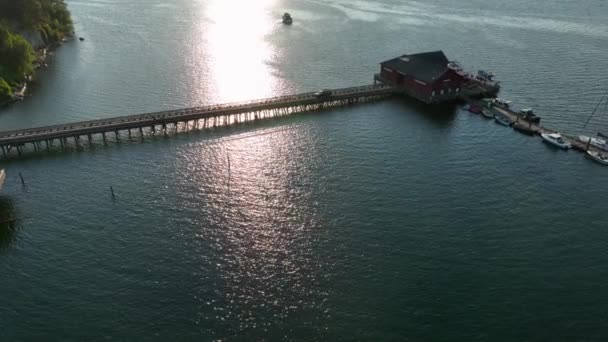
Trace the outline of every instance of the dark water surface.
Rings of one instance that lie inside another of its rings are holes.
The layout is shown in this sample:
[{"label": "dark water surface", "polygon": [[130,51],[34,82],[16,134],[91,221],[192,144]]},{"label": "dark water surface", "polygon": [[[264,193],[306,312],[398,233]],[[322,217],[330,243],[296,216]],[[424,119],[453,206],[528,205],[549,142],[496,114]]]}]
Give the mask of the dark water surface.
[{"label": "dark water surface", "polygon": [[[22,158],[2,164],[9,176],[0,196],[0,212],[22,219],[14,228],[0,231],[0,341],[69,340],[349,340],[389,341],[402,340],[606,340],[608,333],[607,169],[585,159],[581,153],[560,151],[453,107],[429,109],[407,101],[392,100],[317,113],[303,114],[248,125],[128,142]],[[441,49],[470,69],[489,68],[503,81],[503,95],[523,107],[535,107],[547,125],[577,134],[607,87],[608,7],[604,0],[565,1],[345,1],[130,0],[74,1],[69,1],[79,35],[87,39],[62,45],[26,100],[0,113],[1,130],[314,90],[371,83],[378,62],[402,53]],[[608,115],[593,118],[585,133],[608,130]],[[279,16],[288,10],[294,18],[294,26],[282,27]],[[27,180],[24,188],[17,178],[20,171]],[[115,189],[116,201],[111,200],[109,186]]]}]

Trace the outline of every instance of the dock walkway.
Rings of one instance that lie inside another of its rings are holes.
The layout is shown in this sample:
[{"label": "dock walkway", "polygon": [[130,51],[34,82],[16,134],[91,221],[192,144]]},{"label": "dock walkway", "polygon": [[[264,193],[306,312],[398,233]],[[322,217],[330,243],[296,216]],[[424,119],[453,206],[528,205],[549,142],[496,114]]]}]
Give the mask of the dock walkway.
[{"label": "dock walkway", "polygon": [[[513,121],[524,125],[528,127],[538,135],[546,133],[548,134],[553,133],[557,133],[557,131],[538,124],[533,123],[521,118],[519,114],[511,110],[495,106],[491,109],[507,117]],[[588,150],[593,151],[598,151],[603,152],[594,146],[583,142],[579,140],[575,137],[570,135],[561,133],[562,137],[571,144],[574,149],[584,152]]]},{"label": "dock walkway", "polygon": [[186,127],[200,128],[241,122],[326,108],[353,104],[391,96],[394,92],[390,86],[382,85],[368,85],[364,86],[345,88],[331,90],[331,95],[319,96],[312,92],[249,101],[212,105],[117,117],[16,130],[0,132],[0,147],[5,158],[11,156],[11,151],[16,150],[18,155],[22,154],[27,147],[31,147],[35,150],[42,150],[45,142],[47,151],[57,140],[63,148],[67,143],[68,138],[72,138],[77,145],[81,137],[87,137],[89,142],[92,143],[92,136],[101,134],[105,143],[107,132],[114,132],[117,140],[121,131],[127,131],[130,138],[133,130],[138,131],[143,138],[144,133],[143,129],[149,129],[152,133],[156,132],[158,126],[166,132],[168,125],[174,125],[176,130],[179,123],[184,123]]}]

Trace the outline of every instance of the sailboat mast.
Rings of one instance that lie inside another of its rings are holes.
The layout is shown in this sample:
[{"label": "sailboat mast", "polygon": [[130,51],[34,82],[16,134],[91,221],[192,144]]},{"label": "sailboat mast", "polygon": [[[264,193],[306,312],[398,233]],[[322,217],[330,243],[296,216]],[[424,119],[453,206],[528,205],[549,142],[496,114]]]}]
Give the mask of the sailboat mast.
[{"label": "sailboat mast", "polygon": [[[604,98],[603,96],[595,107],[591,114],[587,120],[583,128],[583,131],[587,126],[588,124],[591,120],[597,110],[601,105],[606,97],[605,95]],[[608,102],[607,100],[605,107],[604,111],[605,111],[607,106],[608,106]]]}]

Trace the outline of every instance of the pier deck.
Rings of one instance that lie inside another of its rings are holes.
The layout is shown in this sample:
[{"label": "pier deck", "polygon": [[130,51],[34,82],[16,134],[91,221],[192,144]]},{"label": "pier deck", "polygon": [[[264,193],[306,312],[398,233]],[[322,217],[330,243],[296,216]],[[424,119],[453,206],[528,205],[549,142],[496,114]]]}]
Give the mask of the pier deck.
[{"label": "pier deck", "polygon": [[[522,118],[515,112],[511,110],[495,106],[491,109],[509,118],[514,122],[520,123],[528,127],[535,132],[536,136],[545,133],[557,133],[557,131],[538,124],[533,123],[526,120]],[[571,144],[574,149],[584,152],[588,151],[586,150],[604,152],[592,145],[583,142],[579,140],[575,137],[570,135],[561,133],[562,137]]]},{"label": "pier deck", "polygon": [[165,133],[168,125],[174,125],[176,130],[179,123],[184,123],[186,127],[200,128],[241,122],[296,113],[352,104],[391,96],[394,92],[390,86],[382,85],[367,85],[365,86],[336,89],[331,91],[331,95],[319,96],[312,92],[242,102],[222,104],[124,116],[56,125],[0,132],[0,148],[4,157],[10,156],[13,149],[17,150],[17,154],[21,155],[26,147],[30,146],[35,150],[43,149],[42,143],[46,144],[47,151],[58,140],[62,148],[66,144],[68,138],[72,138],[77,145],[81,137],[87,137],[89,142],[92,143],[92,136],[101,134],[105,143],[107,132],[114,132],[118,140],[120,131],[127,131],[130,138],[132,130],[139,131],[140,135],[144,136],[144,128],[154,133],[159,125]]}]

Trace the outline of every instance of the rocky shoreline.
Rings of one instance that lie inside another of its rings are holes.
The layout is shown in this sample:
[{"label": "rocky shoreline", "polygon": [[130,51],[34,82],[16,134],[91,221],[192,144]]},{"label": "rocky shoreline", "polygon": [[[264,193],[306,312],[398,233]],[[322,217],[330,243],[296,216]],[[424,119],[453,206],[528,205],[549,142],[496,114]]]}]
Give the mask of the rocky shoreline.
[{"label": "rocky shoreline", "polygon": [[19,84],[17,88],[13,90],[13,94],[11,99],[0,104],[0,108],[5,108],[14,103],[21,101],[25,98],[28,87],[28,85],[34,82],[35,73],[42,68],[48,67],[47,60],[53,53],[55,49],[56,49],[63,44],[73,40],[74,36],[74,32],[68,36],[63,37],[60,41],[51,43],[42,43],[44,44],[37,43],[29,39],[28,35],[24,35],[27,40],[29,41],[32,46],[37,46],[35,53],[35,58],[32,64],[34,70],[31,75],[26,75],[23,81]]}]

